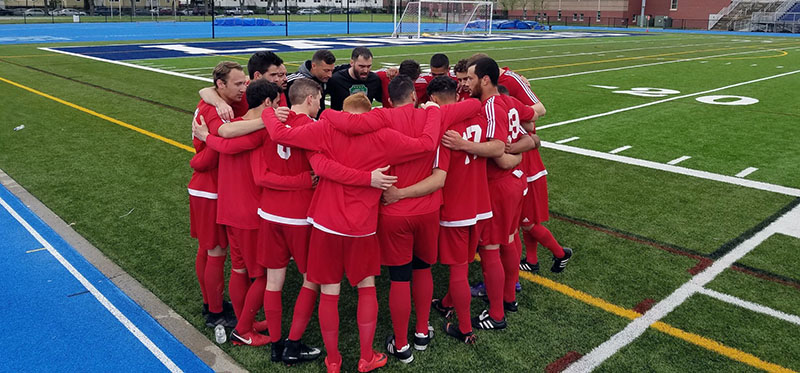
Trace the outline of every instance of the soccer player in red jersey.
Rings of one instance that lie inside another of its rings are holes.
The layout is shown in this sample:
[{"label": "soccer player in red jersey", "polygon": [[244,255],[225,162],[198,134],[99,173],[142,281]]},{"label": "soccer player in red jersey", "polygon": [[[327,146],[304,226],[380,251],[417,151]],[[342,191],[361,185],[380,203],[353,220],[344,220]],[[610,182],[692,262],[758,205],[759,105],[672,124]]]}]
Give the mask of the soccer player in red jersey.
[{"label": "soccer player in red jersey", "polygon": [[[194,170],[188,189],[190,200],[191,235],[198,239],[199,245],[196,261],[196,271],[203,295],[205,306],[208,310],[205,316],[207,325],[211,327],[221,324],[227,327],[234,327],[237,320],[232,316],[223,314],[224,265],[227,254],[228,241],[224,227],[216,223],[218,192],[217,194],[218,153],[207,147],[205,143],[197,139],[192,139],[197,154],[191,160],[190,164]],[[246,110],[242,111],[239,103],[245,91],[245,77],[239,64],[234,62],[221,62],[215,68],[213,74],[216,94],[227,103],[236,107],[238,115],[243,115]],[[213,122],[215,132],[222,122],[215,107],[200,100],[194,117],[203,116]]]},{"label": "soccer player in red jersey", "polygon": [[[380,79],[383,91],[382,96],[382,104],[384,108],[392,108],[394,106],[389,96],[389,84],[396,76],[403,75],[409,77],[414,81],[419,80],[421,72],[419,63],[412,59],[408,59],[403,61],[402,61],[398,68],[391,68],[377,71],[376,73]],[[417,89],[417,96],[418,98],[420,93]],[[422,89],[424,93],[424,85]],[[417,103],[425,101],[417,101]]]},{"label": "soccer player in red jersey", "polygon": [[[481,233],[480,255],[487,295],[491,307],[472,319],[473,327],[481,329],[502,329],[507,326],[504,313],[504,286],[508,279],[501,257],[503,252],[510,250],[515,251],[514,241],[522,205],[523,195],[526,185],[524,172],[518,168],[522,155],[506,153],[487,163],[487,174],[492,205],[493,216],[487,222]],[[522,152],[533,148],[535,144],[532,138],[527,135],[520,122],[532,121],[534,114],[533,110],[510,97],[499,95],[497,85],[499,70],[495,61],[490,58],[481,58],[471,63],[468,68],[467,82],[473,97],[480,97],[484,105],[484,114],[487,119],[487,136],[497,139],[504,139],[508,146],[521,142],[518,146]],[[518,272],[518,266],[513,266],[512,273]]]},{"label": "soccer player in red jersey", "polygon": [[415,81],[415,88],[418,98],[418,102],[426,102],[430,99],[427,93],[427,86],[435,77],[442,76],[448,76],[457,82],[457,77],[450,72],[449,58],[444,54],[438,53],[431,56],[430,63],[429,62],[430,69],[430,73],[422,73]]},{"label": "soccer player in red jersey", "polygon": [[[376,235],[378,208],[380,192],[373,189],[346,185],[321,177],[308,212],[308,219],[313,226],[309,247],[308,280],[321,285],[319,312],[321,331],[328,355],[325,360],[329,372],[339,372],[341,365],[341,356],[338,350],[338,301],[341,279],[346,274],[351,285],[359,288],[358,317],[361,351],[358,369],[363,373],[386,365],[386,356],[373,350],[372,343],[377,322],[377,301],[373,278],[380,273],[380,254]],[[414,111],[410,121],[425,121],[425,126],[420,137],[413,138],[391,129],[384,129],[362,136],[350,136],[333,128],[327,119],[331,118],[345,126],[357,120],[357,115],[347,115],[330,110],[324,111],[320,121],[310,126],[293,127],[282,124],[267,110],[262,117],[271,137],[280,143],[321,152],[346,166],[362,170],[370,170],[390,164],[397,164],[417,158],[433,150],[439,135],[441,117],[438,108]],[[368,114],[366,118],[382,122],[396,113],[398,109],[381,109]],[[368,103],[368,99],[360,95],[353,97]]]},{"label": "soccer player in red jersey", "polygon": [[465,59],[460,60],[454,65],[453,70],[455,76],[458,83],[457,91],[458,95],[458,101],[461,101],[471,97],[467,80],[468,61],[469,60]]}]

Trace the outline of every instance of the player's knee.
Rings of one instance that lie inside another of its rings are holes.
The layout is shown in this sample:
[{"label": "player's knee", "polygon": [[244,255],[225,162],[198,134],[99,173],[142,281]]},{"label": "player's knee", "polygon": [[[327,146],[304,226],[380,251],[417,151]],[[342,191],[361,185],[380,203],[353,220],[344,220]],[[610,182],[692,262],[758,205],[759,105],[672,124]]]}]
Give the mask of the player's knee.
[{"label": "player's knee", "polygon": [[413,270],[417,270],[426,269],[431,267],[431,264],[428,263],[415,256],[414,256],[411,263],[412,267]]},{"label": "player's knee", "polygon": [[390,280],[394,282],[408,282],[411,280],[412,272],[412,263],[408,263],[408,264],[400,266],[390,266],[389,268]]}]

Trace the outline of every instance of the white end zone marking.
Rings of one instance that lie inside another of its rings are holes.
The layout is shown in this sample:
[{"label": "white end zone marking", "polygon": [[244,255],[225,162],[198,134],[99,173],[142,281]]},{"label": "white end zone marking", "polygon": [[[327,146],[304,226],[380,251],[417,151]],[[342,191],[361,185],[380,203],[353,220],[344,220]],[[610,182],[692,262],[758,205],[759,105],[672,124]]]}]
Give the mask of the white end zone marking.
[{"label": "white end zone marking", "polygon": [[677,164],[685,160],[687,160],[691,158],[691,156],[681,156],[681,157],[674,159],[668,162],[666,164],[673,165]]},{"label": "white end zone marking", "polygon": [[701,287],[696,290],[698,292],[721,301],[741,307],[755,312],[765,314],[800,326],[800,317],[782,312],[763,305],[751,302],[723,293],[718,292],[710,289]]},{"label": "white end zone marking", "polygon": [[796,197],[800,197],[800,189],[788,187],[724,175],[650,161],[597,151],[544,141],[540,144],[543,147],[596,158],[649,168],[684,175],[736,185],[761,190],[792,196]]},{"label": "white end zone marking", "polygon": [[580,139],[580,137],[576,137],[578,136],[574,137],[570,137],[565,139],[559,140],[554,143],[558,144],[562,144],[576,140]]},{"label": "white end zone marking", "polygon": [[717,260],[710,266],[682,285],[666,298],[656,304],[641,316],[633,320],[622,330],[581,358],[563,371],[567,373],[584,372],[592,371],[607,359],[642,335],[652,324],[660,320],[688,299],[731,265],[743,257],[773,234],[779,232],[775,229],[787,223],[783,220],[794,218],[794,214],[800,213],[800,206],[797,206],[790,211],[762,230],[756,233],[751,237]]},{"label": "white end zone marking", "polygon": [[738,83],[718,88],[679,96],[672,97],[643,104],[633,106],[614,110],[607,112],[569,120],[554,123],[538,127],[537,130],[542,130],[547,128],[554,127],[606,116],[663,103],[690,97],[698,96],[723,90],[768,80],[790,75],[800,72],[800,70],[795,70],[789,72]]},{"label": "white end zone marking", "polygon": [[45,247],[50,254],[82,284],[113,316],[130,332],[171,372],[181,372],[183,371],[135,325],[99,291],[70,263],[47,241],[4,200],[0,197],[0,204],[41,244]]},{"label": "white end zone marking", "polygon": [[736,177],[743,178],[754,172],[758,170],[758,168],[752,167],[748,167],[735,175]]},{"label": "white end zone marking", "polygon": [[633,147],[629,145],[626,145],[609,151],[610,154],[616,154],[629,149]]}]

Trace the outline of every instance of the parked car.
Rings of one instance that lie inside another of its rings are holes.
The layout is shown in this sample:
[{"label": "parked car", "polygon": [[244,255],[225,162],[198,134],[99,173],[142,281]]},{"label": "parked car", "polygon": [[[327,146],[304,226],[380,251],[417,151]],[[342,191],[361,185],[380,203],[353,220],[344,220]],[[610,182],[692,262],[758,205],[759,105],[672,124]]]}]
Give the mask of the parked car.
[{"label": "parked car", "polygon": [[347,13],[354,14],[359,14],[363,12],[359,9],[350,9],[346,11]]},{"label": "parked car", "polygon": [[24,11],[24,15],[28,17],[45,16],[48,14],[43,10],[42,9],[30,8],[31,9],[27,9]]},{"label": "parked car", "polygon": [[253,15],[255,11],[248,9],[232,8],[234,9],[227,9],[225,12],[226,15]]},{"label": "parked car", "polygon": [[326,14],[344,14],[345,12],[345,10],[341,8],[331,8],[325,11]]},{"label": "parked car", "polygon": [[2,8],[0,8],[0,16],[2,16],[13,15],[14,13],[13,11],[8,9]]},{"label": "parked car", "polygon": [[191,9],[181,9],[177,11],[177,14],[182,16],[186,16],[193,15],[193,13]]},{"label": "parked car", "polygon": [[94,10],[94,15],[101,16],[110,16],[112,13],[111,9],[106,7],[95,7]]},{"label": "parked car", "polygon": [[165,15],[170,16],[168,15],[173,15],[173,9],[171,8],[160,8],[158,12],[158,14],[163,16]]},{"label": "parked car", "polygon": [[55,10],[51,13],[56,16],[76,16],[74,15],[82,16],[87,14],[83,11],[80,11],[75,9],[67,8],[63,8],[65,9],[61,9]]},{"label": "parked car", "polygon": [[301,9],[296,13],[299,15],[308,15],[321,14],[321,13],[318,9],[304,8],[306,9]]}]

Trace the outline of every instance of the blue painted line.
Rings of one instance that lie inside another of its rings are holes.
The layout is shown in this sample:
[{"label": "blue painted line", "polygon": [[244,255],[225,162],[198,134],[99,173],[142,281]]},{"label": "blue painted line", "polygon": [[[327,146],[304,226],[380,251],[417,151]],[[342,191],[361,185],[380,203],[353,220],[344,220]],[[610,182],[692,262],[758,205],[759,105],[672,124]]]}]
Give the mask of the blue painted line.
[{"label": "blue painted line", "polygon": [[[0,281],[3,285],[0,295],[3,304],[0,310],[5,326],[0,334],[0,346],[5,356],[14,358],[4,359],[0,371],[68,371],[101,372],[117,371],[128,372],[159,372],[169,370],[127,329],[48,251],[25,252],[43,247],[5,208],[0,207]],[[5,188],[0,187],[0,197],[36,231],[166,355],[180,369],[187,372],[210,372],[211,369],[85,259]]]},{"label": "blue painted line", "polygon": [[338,37],[294,39],[194,42],[172,43],[157,43],[64,47],[54,47],[50,49],[115,61],[185,57],[194,57],[204,55],[233,54],[251,54],[256,50],[270,50],[278,53],[295,51],[325,49],[348,49],[358,46],[378,47],[424,45],[437,45],[451,43],[461,43],[520,40],[547,40],[577,38],[621,37],[639,35],[631,33],[563,32],[530,32],[526,33],[501,33],[490,36],[443,36],[432,38],[410,39],[383,37]]}]

